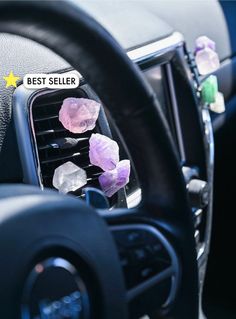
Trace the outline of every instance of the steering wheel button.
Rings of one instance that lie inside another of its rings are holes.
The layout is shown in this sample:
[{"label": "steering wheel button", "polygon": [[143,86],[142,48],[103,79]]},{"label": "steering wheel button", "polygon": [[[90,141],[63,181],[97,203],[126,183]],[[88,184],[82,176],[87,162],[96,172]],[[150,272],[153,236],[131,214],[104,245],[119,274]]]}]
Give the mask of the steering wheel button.
[{"label": "steering wheel button", "polygon": [[113,234],[115,239],[117,243],[123,245],[124,247],[128,247],[142,245],[144,240],[144,236],[142,231],[137,230],[127,230],[123,231],[123,230],[121,231],[114,231]]},{"label": "steering wheel button", "polygon": [[138,248],[140,249],[135,249],[133,253],[133,259],[135,263],[141,263],[147,260],[148,256],[147,251],[143,248]]},{"label": "steering wheel button", "polygon": [[147,246],[147,250],[149,251],[150,260],[155,261],[165,261],[166,263],[170,263],[170,257],[166,250],[160,245],[162,244],[154,244],[156,245],[151,245]]},{"label": "steering wheel button", "polygon": [[146,267],[148,268],[143,268],[145,269],[141,270],[140,276],[141,274],[141,277],[145,279],[149,277],[153,274],[154,274],[154,269],[151,267]]}]

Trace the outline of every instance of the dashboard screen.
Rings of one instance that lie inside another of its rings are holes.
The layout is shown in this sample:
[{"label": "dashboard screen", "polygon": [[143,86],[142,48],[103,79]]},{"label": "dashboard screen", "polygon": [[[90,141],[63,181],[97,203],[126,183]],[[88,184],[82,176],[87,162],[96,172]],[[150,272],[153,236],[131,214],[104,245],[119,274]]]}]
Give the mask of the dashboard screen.
[{"label": "dashboard screen", "polygon": [[167,101],[165,85],[165,81],[164,66],[155,66],[148,69],[144,70],[144,74],[147,79],[149,83],[152,87],[157,96],[158,99],[161,107],[166,117],[168,117],[167,110]]},{"label": "dashboard screen", "polygon": [[184,160],[185,157],[184,152],[182,140],[182,134],[180,126],[178,110],[175,88],[174,86],[171,68],[169,63],[162,65],[156,65],[144,70],[143,72],[146,78],[153,89],[159,101],[160,106],[162,110],[169,125],[173,138],[178,150],[181,160]]}]

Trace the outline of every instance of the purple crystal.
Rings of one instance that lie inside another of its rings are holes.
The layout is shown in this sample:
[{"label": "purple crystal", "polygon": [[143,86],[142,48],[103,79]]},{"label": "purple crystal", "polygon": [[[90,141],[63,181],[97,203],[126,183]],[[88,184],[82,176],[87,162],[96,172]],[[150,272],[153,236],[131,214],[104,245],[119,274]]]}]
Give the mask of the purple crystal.
[{"label": "purple crystal", "polygon": [[59,112],[59,120],[65,128],[73,133],[82,133],[88,130],[92,130],[95,126],[99,114],[100,108],[100,104],[94,100],[83,98],[66,98],[63,103]]},{"label": "purple crystal", "polygon": [[130,161],[128,160],[122,160],[117,164],[116,168],[110,171],[107,171],[103,173],[103,174],[99,176],[99,182],[102,189],[104,193],[107,197],[111,197],[113,195],[120,189],[124,187],[129,181],[130,171]]},{"label": "purple crystal", "polygon": [[91,164],[92,164],[101,168],[105,171],[111,170],[114,169],[119,161],[119,147],[117,143],[111,139],[106,136],[99,134],[92,134],[92,135],[89,141],[90,146],[89,151],[89,156]]},{"label": "purple crystal", "polygon": [[204,48],[204,49],[197,52],[195,58],[198,70],[201,75],[206,75],[215,71],[220,67],[220,63],[218,55],[216,52],[209,48]]},{"label": "purple crystal", "polygon": [[214,51],[216,50],[216,46],[215,42],[206,36],[201,36],[197,38],[195,42],[195,54],[199,51],[204,50],[202,49],[208,48]]}]

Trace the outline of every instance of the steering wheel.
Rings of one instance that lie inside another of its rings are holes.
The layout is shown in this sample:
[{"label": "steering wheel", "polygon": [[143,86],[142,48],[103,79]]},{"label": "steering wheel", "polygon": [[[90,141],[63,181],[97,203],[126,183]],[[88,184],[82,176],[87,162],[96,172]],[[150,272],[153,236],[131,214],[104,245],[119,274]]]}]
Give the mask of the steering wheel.
[{"label": "steering wheel", "polygon": [[[156,97],[137,66],[132,63],[124,51],[109,33],[89,15],[79,8],[75,1],[0,1],[0,32],[16,34],[34,40],[51,49],[67,61],[82,74],[107,107],[120,131],[130,152],[139,180],[142,192],[142,202],[137,208],[114,211],[113,216],[107,220],[92,208],[76,198],[60,195],[52,191],[42,192],[36,188],[22,185],[1,186],[0,213],[0,318],[55,318],[51,316],[60,308],[64,311],[58,318],[98,318],[121,319],[138,316],[134,309],[142,308],[143,313],[159,315],[157,301],[163,291],[154,289],[162,286],[160,280],[143,282],[142,289],[134,289],[127,292],[125,285],[117,248],[112,235],[112,230],[129,229],[129,225],[138,225],[139,229],[150,230],[158,235],[158,240],[171,246],[178,263],[178,291],[172,302],[172,307],[167,306],[162,309],[162,314],[174,318],[198,318],[198,272],[194,236],[193,218],[189,207],[184,180],[167,124],[161,110]],[[170,266],[167,277],[173,279],[176,275],[174,267]],[[140,241],[140,247],[146,245],[145,241]],[[47,298],[56,301],[47,304]],[[39,307],[42,313],[37,313]]]}]

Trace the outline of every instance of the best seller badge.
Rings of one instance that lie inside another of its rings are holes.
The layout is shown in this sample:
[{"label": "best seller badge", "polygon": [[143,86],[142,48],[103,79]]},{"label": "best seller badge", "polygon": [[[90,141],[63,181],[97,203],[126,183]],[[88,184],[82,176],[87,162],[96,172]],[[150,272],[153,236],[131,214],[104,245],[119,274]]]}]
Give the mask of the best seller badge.
[{"label": "best seller badge", "polygon": [[28,74],[24,76],[23,81],[23,85],[28,89],[40,89],[44,88],[53,89],[70,89],[77,88],[79,85],[80,77],[79,79],[79,74],[75,72],[69,72],[71,73],[61,74],[55,74],[57,73],[49,74]]}]

